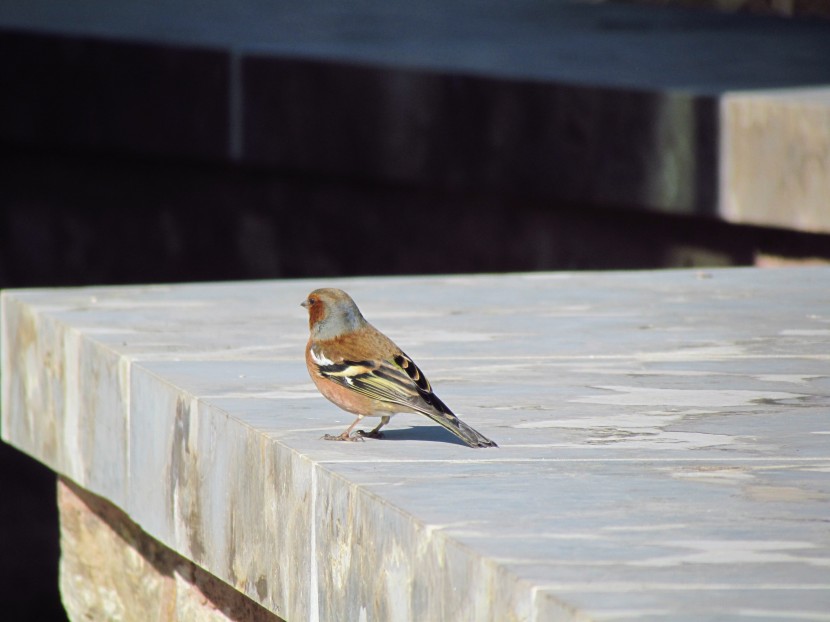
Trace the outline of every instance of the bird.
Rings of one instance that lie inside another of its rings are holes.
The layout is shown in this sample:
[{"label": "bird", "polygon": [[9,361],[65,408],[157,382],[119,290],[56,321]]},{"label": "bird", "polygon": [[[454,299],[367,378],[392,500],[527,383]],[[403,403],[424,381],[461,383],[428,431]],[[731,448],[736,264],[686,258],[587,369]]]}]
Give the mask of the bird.
[{"label": "bird", "polygon": [[[358,417],[341,435],[324,435],[325,440],[351,441],[382,437],[381,428],[388,423],[392,414],[406,412],[423,414],[439,424],[471,447],[497,447],[496,443],[463,422],[435,395],[429,382],[418,366],[395,343],[366,320],[349,294],[337,288],[323,288],[313,290],[300,305],[308,310],[310,335],[305,350],[305,359],[310,377],[322,395],[340,408]],[[380,416],[380,423],[370,431],[350,432],[366,416]]]}]

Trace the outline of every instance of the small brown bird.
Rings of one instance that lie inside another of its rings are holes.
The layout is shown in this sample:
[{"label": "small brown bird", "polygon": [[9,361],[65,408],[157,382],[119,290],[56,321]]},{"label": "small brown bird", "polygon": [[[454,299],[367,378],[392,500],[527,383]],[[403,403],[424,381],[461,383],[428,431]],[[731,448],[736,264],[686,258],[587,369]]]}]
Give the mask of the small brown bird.
[{"label": "small brown bird", "polygon": [[[364,437],[381,438],[380,429],[389,422],[391,415],[402,412],[412,412],[424,414],[444,427],[472,447],[497,447],[495,443],[464,423],[433,393],[430,383],[411,359],[391,340],[366,321],[350,296],[340,289],[325,288],[312,291],[300,305],[308,309],[310,336],[305,353],[307,367],[311,378],[323,396],[344,410],[357,415],[357,419],[339,436],[325,435],[326,440],[358,440]],[[358,431],[352,437],[351,430],[366,416],[381,416],[380,423],[370,432]]]}]

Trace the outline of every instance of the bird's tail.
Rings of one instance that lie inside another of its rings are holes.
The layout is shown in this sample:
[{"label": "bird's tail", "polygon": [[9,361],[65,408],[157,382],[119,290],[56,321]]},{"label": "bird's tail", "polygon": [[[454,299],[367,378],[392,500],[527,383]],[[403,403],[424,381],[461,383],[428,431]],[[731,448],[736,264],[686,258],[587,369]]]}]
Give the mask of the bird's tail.
[{"label": "bird's tail", "polygon": [[483,435],[473,428],[462,421],[446,407],[446,412],[436,411],[423,412],[428,416],[466,443],[469,447],[499,447],[496,443]]}]

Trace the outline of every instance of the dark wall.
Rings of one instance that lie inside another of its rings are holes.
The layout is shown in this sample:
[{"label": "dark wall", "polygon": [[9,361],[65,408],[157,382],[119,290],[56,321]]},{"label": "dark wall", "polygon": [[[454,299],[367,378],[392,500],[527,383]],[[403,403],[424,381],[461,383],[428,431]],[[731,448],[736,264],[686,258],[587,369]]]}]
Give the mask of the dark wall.
[{"label": "dark wall", "polygon": [[100,153],[39,150],[0,144],[0,287],[14,287],[365,275],[579,269],[627,269],[719,265],[751,265],[759,253],[797,257],[830,256],[830,237],[772,229],[730,225],[713,220],[547,201],[516,194],[452,192],[414,186],[299,174],[189,160],[139,158]]}]

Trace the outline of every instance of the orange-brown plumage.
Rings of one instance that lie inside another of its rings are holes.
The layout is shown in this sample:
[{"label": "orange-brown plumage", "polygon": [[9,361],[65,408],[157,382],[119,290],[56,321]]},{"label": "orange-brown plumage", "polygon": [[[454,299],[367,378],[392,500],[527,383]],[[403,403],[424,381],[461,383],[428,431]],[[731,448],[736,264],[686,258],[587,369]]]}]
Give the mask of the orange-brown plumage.
[{"label": "orange-brown plumage", "polygon": [[[334,440],[354,440],[363,436],[380,436],[379,431],[393,413],[414,412],[424,414],[440,424],[472,447],[488,447],[497,445],[457,418],[447,406],[434,394],[428,381],[412,360],[391,340],[366,321],[350,296],[341,290],[326,288],[312,291],[302,304],[308,311],[310,335],[305,354],[308,371],[315,385],[324,397],[343,409],[357,415],[357,420],[340,436],[326,438]],[[369,433],[358,432],[358,437],[350,436],[351,429],[365,416],[381,416],[381,423]]]}]

